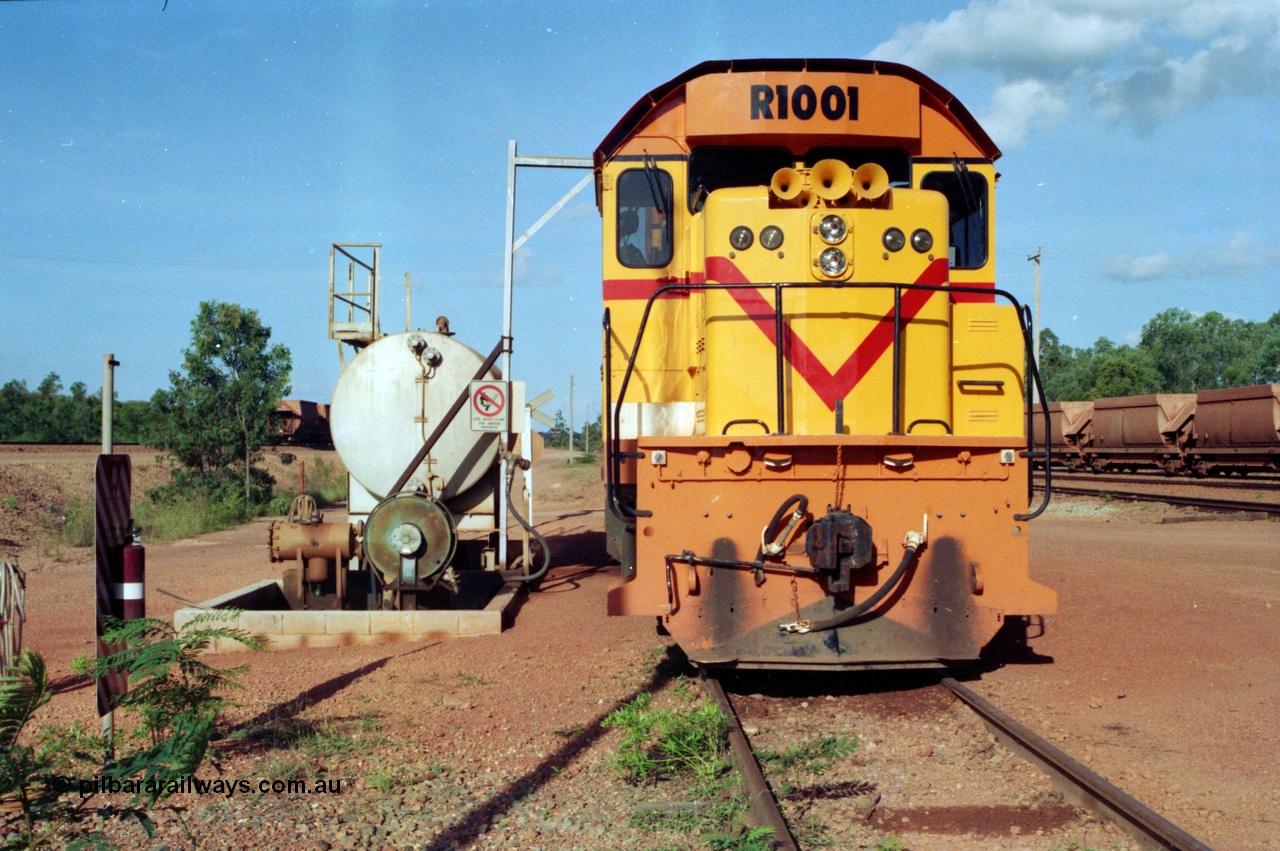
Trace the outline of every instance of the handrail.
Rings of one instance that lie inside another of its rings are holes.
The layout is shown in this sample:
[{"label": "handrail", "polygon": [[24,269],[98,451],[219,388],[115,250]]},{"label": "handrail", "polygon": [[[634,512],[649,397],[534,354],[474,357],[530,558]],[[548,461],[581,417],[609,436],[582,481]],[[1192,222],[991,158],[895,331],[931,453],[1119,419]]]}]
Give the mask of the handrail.
[{"label": "handrail", "polygon": [[634,515],[628,516],[617,492],[621,474],[619,425],[610,402],[612,395],[612,340],[611,311],[607,306],[604,311],[602,321],[604,341],[604,393],[606,404],[610,408],[606,420],[609,430],[609,450],[604,467],[606,480],[606,505],[611,514],[626,525],[634,521]]},{"label": "handrail", "polygon": [[[1029,307],[1019,304],[1014,300],[1019,309],[1020,324],[1023,331],[1025,356],[1029,381],[1024,382],[1026,389],[1025,409],[1027,441],[1026,455],[1030,467],[1039,453],[1044,460],[1044,481],[1043,498],[1040,505],[1028,513],[1014,514],[1014,520],[1029,521],[1043,513],[1050,503],[1052,494],[1052,478],[1050,456],[1051,424],[1047,401],[1038,370],[1038,365],[1035,357],[1032,330],[1033,319]],[[1035,452],[1034,433],[1034,411],[1031,399],[1033,386],[1039,398],[1042,411],[1045,443],[1043,453]],[[1028,503],[1029,507],[1034,494],[1033,482],[1034,476],[1028,474]]]},{"label": "handrail", "polygon": [[[1022,455],[1030,460],[1040,456],[1036,451],[1030,401],[1033,390],[1038,394],[1044,414],[1046,442],[1049,434],[1048,406],[1032,352],[1033,347],[1030,310],[1010,292],[1003,289],[949,284],[908,284],[897,282],[810,282],[804,282],[671,284],[660,286],[651,293],[644,307],[616,400],[612,397],[611,364],[611,334],[607,340],[605,351],[606,403],[609,407],[611,457],[607,482],[610,508],[622,520],[629,522],[639,515],[635,510],[617,502],[615,493],[620,479],[621,447],[620,429],[621,409],[627,392],[654,303],[666,293],[719,290],[757,290],[772,288],[775,293],[774,305],[775,355],[777,376],[775,390],[778,415],[778,434],[785,434],[784,353],[782,295],[783,289],[890,289],[894,291],[893,380],[893,434],[901,434],[901,390],[903,378],[900,359],[902,330],[905,324],[901,318],[901,296],[904,291],[916,291],[970,294],[1003,298],[1015,309],[1023,336],[1026,361],[1026,448]],[[1043,502],[1029,513],[1013,515],[1015,520],[1030,520],[1040,515],[1049,505],[1052,481],[1046,476]],[[607,307],[605,313],[606,334],[612,329]],[[1028,505],[1033,497],[1029,486]]]},{"label": "handrail", "polygon": [[753,424],[760,425],[764,430],[764,434],[769,435],[770,431],[767,423],[762,420],[753,418],[744,418],[729,420],[722,429],[721,436],[727,435],[729,428],[734,425]]}]

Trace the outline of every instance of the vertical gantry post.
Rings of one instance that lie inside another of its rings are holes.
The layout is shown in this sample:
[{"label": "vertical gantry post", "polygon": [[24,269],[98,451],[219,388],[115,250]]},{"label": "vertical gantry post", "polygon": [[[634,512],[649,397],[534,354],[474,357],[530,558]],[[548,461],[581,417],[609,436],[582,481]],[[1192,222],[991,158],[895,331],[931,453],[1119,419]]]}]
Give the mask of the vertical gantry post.
[{"label": "vertical gantry post", "polygon": [[[510,360],[512,337],[514,266],[514,253],[572,198],[588,185],[592,178],[590,173],[554,205],[517,240],[515,236],[515,214],[517,171],[519,166],[559,168],[593,169],[593,161],[585,158],[551,157],[518,157],[516,140],[509,140],[508,147],[507,186],[503,278],[504,292],[502,341],[504,345],[502,360],[503,380],[511,380]],[[507,565],[508,492],[506,486],[510,463],[504,456],[500,469],[501,482],[499,498],[500,524],[498,559],[503,566]],[[526,564],[531,563],[526,552]]]},{"label": "vertical gantry post", "polygon": [[[502,341],[504,348],[502,356],[502,378],[509,381],[511,377],[510,360],[511,350],[514,262],[516,179],[517,144],[515,140],[509,140],[508,153],[506,207],[504,238],[503,307]],[[508,471],[509,462],[507,456],[503,451],[500,463],[498,505],[499,516],[498,563],[505,568],[508,563]]]}]

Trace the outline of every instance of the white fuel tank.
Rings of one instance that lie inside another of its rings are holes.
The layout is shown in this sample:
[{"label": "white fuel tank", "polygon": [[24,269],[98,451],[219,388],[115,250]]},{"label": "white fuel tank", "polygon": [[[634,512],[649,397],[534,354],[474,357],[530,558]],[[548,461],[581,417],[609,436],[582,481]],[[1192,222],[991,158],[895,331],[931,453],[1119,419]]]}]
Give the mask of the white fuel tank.
[{"label": "white fuel tank", "polygon": [[[434,332],[412,331],[386,336],[362,350],[340,376],[329,413],[333,444],[353,478],[377,499],[383,499],[484,362],[484,356],[448,335]],[[446,501],[473,486],[495,464],[499,447],[497,434],[472,431],[467,408],[462,409],[406,484],[406,491],[426,486],[435,498]],[[494,366],[484,377],[497,380],[501,372]]]}]

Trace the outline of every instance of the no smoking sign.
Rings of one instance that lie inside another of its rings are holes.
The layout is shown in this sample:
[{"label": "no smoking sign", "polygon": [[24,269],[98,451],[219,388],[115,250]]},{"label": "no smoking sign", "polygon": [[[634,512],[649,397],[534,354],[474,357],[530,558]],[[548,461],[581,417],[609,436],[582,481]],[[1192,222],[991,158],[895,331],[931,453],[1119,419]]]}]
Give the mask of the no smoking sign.
[{"label": "no smoking sign", "polygon": [[469,405],[471,413],[471,430],[483,432],[505,432],[509,430],[509,381],[471,381],[469,388]]}]

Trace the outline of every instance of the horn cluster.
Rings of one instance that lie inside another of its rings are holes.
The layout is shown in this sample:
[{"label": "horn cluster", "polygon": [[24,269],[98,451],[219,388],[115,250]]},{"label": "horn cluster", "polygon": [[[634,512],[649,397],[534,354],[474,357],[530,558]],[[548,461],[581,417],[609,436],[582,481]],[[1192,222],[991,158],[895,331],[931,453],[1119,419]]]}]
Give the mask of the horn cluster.
[{"label": "horn cluster", "polygon": [[855,170],[842,161],[835,159],[823,159],[808,169],[780,168],[774,174],[770,183],[770,190],[773,196],[788,206],[814,206],[819,198],[833,205],[847,201],[873,202],[885,196],[889,188],[888,172],[877,163],[867,163]]},{"label": "horn cluster", "polygon": [[775,197],[788,205],[804,207],[811,206],[814,199],[813,193],[806,188],[807,178],[805,174],[793,168],[784,167],[777,170],[771,179],[770,190]]}]

